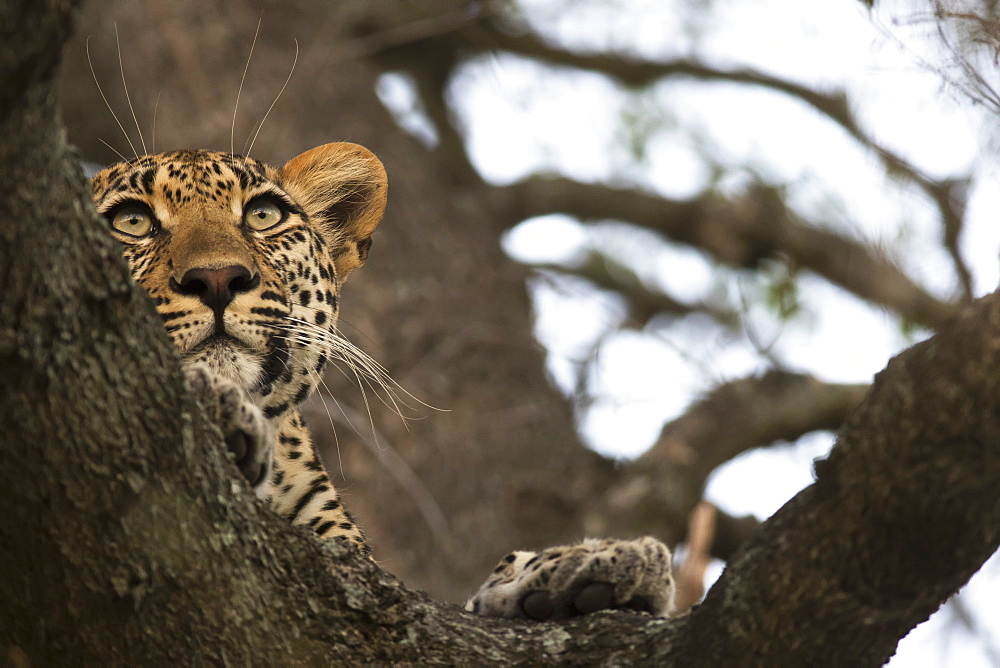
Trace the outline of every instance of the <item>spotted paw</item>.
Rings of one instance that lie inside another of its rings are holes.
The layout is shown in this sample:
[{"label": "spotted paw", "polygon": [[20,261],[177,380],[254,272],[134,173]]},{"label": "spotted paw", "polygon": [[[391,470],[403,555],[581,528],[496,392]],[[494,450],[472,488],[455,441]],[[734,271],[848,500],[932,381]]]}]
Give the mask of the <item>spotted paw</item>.
[{"label": "spotted paw", "polygon": [[273,432],[270,424],[261,411],[251,400],[244,390],[231,381],[214,373],[205,365],[194,365],[185,369],[187,383],[210,418],[221,431],[227,446],[239,469],[259,496],[262,492],[272,467]]},{"label": "spotted paw", "polygon": [[565,618],[608,609],[626,609],[650,613],[656,616],[667,616],[673,607],[674,583],[671,573],[671,556],[667,547],[653,538],[645,537],[634,541],[588,539],[577,545],[548,548],[541,552],[513,552],[500,561],[493,573],[466,605],[467,610],[483,615],[541,620]]}]

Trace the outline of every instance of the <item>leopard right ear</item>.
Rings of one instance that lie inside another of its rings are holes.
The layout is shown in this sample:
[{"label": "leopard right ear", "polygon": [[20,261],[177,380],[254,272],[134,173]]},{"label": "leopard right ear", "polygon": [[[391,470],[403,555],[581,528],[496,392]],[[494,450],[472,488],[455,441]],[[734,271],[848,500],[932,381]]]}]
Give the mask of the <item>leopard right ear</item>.
[{"label": "leopard right ear", "polygon": [[343,280],[356,268],[364,264],[371,244],[371,235],[381,219],[385,208],[387,192],[387,177],[383,165],[371,151],[357,144],[343,142],[322,145],[305,152],[286,163],[279,171],[282,186],[305,210],[313,224],[317,225],[330,247],[339,279]]}]

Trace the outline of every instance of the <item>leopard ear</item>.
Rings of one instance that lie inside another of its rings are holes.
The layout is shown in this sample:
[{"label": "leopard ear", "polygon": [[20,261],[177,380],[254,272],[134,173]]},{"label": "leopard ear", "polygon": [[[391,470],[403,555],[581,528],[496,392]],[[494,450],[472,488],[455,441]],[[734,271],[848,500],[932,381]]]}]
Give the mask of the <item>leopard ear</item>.
[{"label": "leopard ear", "polygon": [[383,165],[371,151],[357,144],[343,142],[326,144],[307,151],[288,161],[279,171],[281,185],[305,211],[313,225],[318,227],[326,240],[333,255],[338,278],[342,281],[356,268],[364,264],[371,244],[371,235],[383,216],[387,193],[387,178]]}]

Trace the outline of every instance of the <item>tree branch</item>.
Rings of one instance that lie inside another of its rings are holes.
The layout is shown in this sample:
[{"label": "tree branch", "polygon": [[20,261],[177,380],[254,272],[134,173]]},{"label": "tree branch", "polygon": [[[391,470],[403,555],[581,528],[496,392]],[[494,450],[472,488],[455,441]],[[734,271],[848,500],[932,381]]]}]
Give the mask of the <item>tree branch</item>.
[{"label": "tree branch", "polygon": [[430,16],[405,24],[383,29],[364,39],[366,43],[371,40],[367,53],[385,70],[404,70],[413,77],[425,109],[438,134],[439,144],[432,153],[447,165],[457,181],[472,187],[482,187],[483,181],[469,160],[464,139],[456,125],[454,117],[446,99],[449,81],[460,56],[456,34],[471,23],[482,13],[478,5],[469,5],[460,10]]},{"label": "tree branch", "polygon": [[[374,52],[386,68],[405,68],[414,76],[429,115],[437,127],[441,141],[437,153],[450,163],[455,174],[472,185],[481,186],[481,181],[468,159],[463,140],[444,98],[447,82],[459,58],[470,51],[505,50],[556,65],[603,73],[629,86],[640,87],[671,77],[683,77],[709,81],[724,81],[764,87],[803,101],[840,126],[860,144],[877,155],[889,173],[913,182],[929,197],[940,213],[944,246],[952,259],[963,296],[968,300],[972,295],[971,273],[960,252],[958,241],[964,222],[966,190],[967,179],[935,180],[903,158],[875,141],[859,124],[844,92],[826,93],[754,70],[713,68],[692,60],[680,59],[667,62],[651,62],[604,54],[582,54],[551,46],[533,33],[526,31],[515,34],[497,27],[494,13],[488,11],[478,18],[471,14],[446,15],[439,25],[431,18],[414,22],[417,27],[428,21],[438,27],[433,31],[417,32],[405,41],[389,41]],[[843,270],[842,256],[834,259],[827,269],[855,275],[861,272]],[[933,326],[934,315],[913,318],[904,312],[903,316],[919,324]],[[820,272],[853,292],[849,284]],[[823,260],[821,255],[812,250],[815,265]],[[953,311],[949,308],[942,311],[944,318]],[[901,285],[897,288],[908,292],[908,286]]]},{"label": "tree branch", "polygon": [[[843,430],[828,460],[817,464],[817,482],[789,502],[756,533],[689,620],[691,633],[727,639],[717,655],[713,649],[704,659],[729,657],[743,650],[743,657],[763,657],[762,647],[783,647],[783,666],[828,663],[831,656],[852,655],[851,665],[883,665],[895,650],[891,637],[899,638],[939,607],[1000,546],[1000,498],[994,493],[1000,480],[1000,413],[996,398],[1000,389],[1000,345],[1000,297],[994,294],[965,309],[936,336],[898,355],[877,378],[871,393]],[[846,618],[858,620],[848,634],[841,625]],[[770,645],[758,645],[761,636],[768,636]]]},{"label": "tree branch", "polygon": [[677,300],[663,292],[646,286],[635,274],[631,268],[624,266],[609,256],[596,250],[590,250],[582,261],[571,265],[553,264],[531,264],[533,268],[544,271],[583,278],[600,288],[616,292],[628,302],[630,319],[634,326],[641,329],[656,315],[666,313],[680,316],[695,313],[704,313],[727,329],[738,330],[742,318],[738,312],[721,308],[704,302],[688,303]]},{"label": "tree branch", "polygon": [[[851,109],[847,96],[842,92],[823,92],[755,70],[714,68],[694,60],[680,59],[664,62],[643,61],[614,54],[582,54],[552,46],[527,29],[518,32],[498,27],[495,13],[487,10],[477,17],[475,12],[453,13],[430,17],[397,28],[406,38],[381,41],[373,52],[387,67],[402,67],[413,74],[428,112],[438,129],[442,141],[438,153],[453,164],[456,175],[472,184],[480,184],[443,96],[447,81],[460,57],[471,52],[504,50],[555,65],[602,73],[632,87],[643,87],[674,76],[707,81],[724,81],[756,86],[776,91],[802,101],[840,126],[860,144],[875,154],[890,174],[912,181],[925,193],[938,209],[941,220],[943,243],[952,260],[963,298],[972,298],[972,275],[960,251],[958,239],[964,224],[966,193],[967,178],[936,180],[899,155],[880,144],[863,129]],[[914,319],[919,324],[930,325],[926,320]],[[423,29],[426,22],[433,30]]]},{"label": "tree branch", "polygon": [[582,183],[563,178],[534,177],[505,188],[510,206],[509,220],[512,224],[529,217],[558,212],[570,214],[585,220],[621,220],[661,233],[673,240],[705,250],[722,263],[737,267],[751,267],[763,258],[784,256],[795,265],[809,269],[865,300],[890,308],[910,322],[934,328],[957,310],[955,305],[938,300],[920,287],[891,262],[874,254],[865,246],[814,223],[808,224],[784,207],[778,194],[766,187],[753,188],[738,199],[729,200],[708,196],[686,201],[671,200],[633,190]]},{"label": "tree branch", "polygon": [[473,48],[508,51],[551,64],[605,74],[630,87],[644,87],[669,78],[686,78],[712,82],[721,81],[751,85],[772,90],[802,101],[841,127],[861,145],[875,154],[890,174],[912,181],[927,195],[938,209],[942,224],[944,242],[952,258],[963,295],[967,300],[972,298],[971,274],[957,246],[957,237],[963,225],[966,197],[965,191],[952,188],[955,183],[968,182],[967,178],[936,180],[897,153],[877,142],[859,123],[844,92],[824,92],[752,69],[726,69],[711,67],[694,60],[680,59],[663,62],[642,61],[617,54],[582,54],[552,46],[530,31],[513,32],[499,28],[494,17],[485,16],[463,30]]}]

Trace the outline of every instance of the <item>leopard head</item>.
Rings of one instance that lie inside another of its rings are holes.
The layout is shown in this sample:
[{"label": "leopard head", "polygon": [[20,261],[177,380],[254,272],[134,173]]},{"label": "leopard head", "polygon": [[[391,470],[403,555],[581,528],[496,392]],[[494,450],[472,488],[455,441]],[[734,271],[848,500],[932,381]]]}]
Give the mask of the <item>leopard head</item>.
[{"label": "leopard head", "polygon": [[111,165],[92,177],[93,203],[108,222],[109,233],[120,242],[134,278],[149,293],[184,364],[203,363],[248,390],[272,417],[305,399],[318,382],[331,351],[315,341],[335,339],[340,290],[347,276],[366,261],[373,231],[381,219],[386,202],[387,182],[383,166],[369,150],[351,143],[333,143],[311,149],[278,168],[242,156],[201,150],[161,153]]}]

